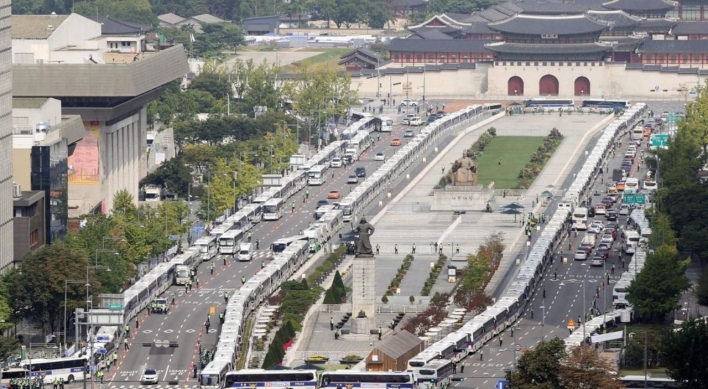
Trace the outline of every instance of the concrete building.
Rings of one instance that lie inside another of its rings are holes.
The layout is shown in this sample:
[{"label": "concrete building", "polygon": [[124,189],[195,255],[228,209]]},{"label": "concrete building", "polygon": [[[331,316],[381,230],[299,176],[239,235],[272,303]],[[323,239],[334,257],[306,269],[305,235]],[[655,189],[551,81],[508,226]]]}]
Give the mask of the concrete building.
[{"label": "concrete building", "polygon": [[162,27],[178,27],[178,24],[186,20],[186,19],[182,17],[172,13],[167,13],[158,16],[159,26]]},{"label": "concrete building", "polygon": [[0,272],[4,271],[12,262],[14,258],[13,249],[13,214],[12,209],[13,189],[12,166],[12,135],[13,131],[11,118],[12,104],[12,62],[10,50],[12,44],[11,37],[11,0],[0,0],[0,249],[4,255],[0,255]]},{"label": "concrete building", "polygon": [[279,15],[270,15],[268,16],[264,16],[245,18],[243,21],[243,27],[245,34],[253,36],[258,35],[275,34],[279,34]]},{"label": "concrete building", "polygon": [[[12,156],[13,166],[13,180],[22,190],[43,191],[45,230],[42,234],[46,243],[50,244],[64,236],[68,227],[68,178],[67,173],[68,159],[75,149],[76,145],[84,136],[85,128],[80,115],[62,115],[60,100],[48,98],[14,98],[12,102],[13,142]],[[15,230],[15,236],[19,235]]]},{"label": "concrete building", "polygon": [[192,27],[196,33],[203,33],[203,26],[209,24],[223,23],[227,21],[209,14],[201,14],[188,18],[185,20],[177,23],[176,27],[188,26],[187,25]]},{"label": "concrete building", "polygon": [[146,175],[147,167],[146,157],[147,103],[159,97],[165,83],[181,78],[189,72],[185,49],[180,45],[158,52],[143,52],[143,35],[136,36],[127,53],[112,49],[108,44],[118,38],[121,43],[126,39],[112,35],[102,36],[101,24],[76,14],[66,15],[29,15],[11,17],[18,30],[13,29],[12,52],[15,59],[13,85],[17,92],[16,96],[26,98],[54,98],[61,100],[61,115],[80,115],[86,130],[68,159],[67,171],[69,215],[76,216],[91,212],[108,212],[112,207],[114,193],[123,189],[131,192],[137,204],[140,179]]},{"label": "concrete building", "polygon": [[45,237],[45,204],[45,191],[21,191],[18,185],[13,200],[13,204],[14,246],[13,262],[18,265],[27,253],[41,248],[46,244]]}]

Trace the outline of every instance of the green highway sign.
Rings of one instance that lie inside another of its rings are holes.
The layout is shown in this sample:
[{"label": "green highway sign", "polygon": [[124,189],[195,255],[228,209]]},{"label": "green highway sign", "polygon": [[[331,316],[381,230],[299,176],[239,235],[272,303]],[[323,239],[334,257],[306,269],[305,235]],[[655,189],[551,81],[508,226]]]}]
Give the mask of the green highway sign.
[{"label": "green highway sign", "polygon": [[123,308],[123,304],[109,304],[108,307],[109,310],[122,310]]},{"label": "green highway sign", "polygon": [[676,122],[676,117],[675,113],[671,112],[668,116],[668,123],[672,124]]},{"label": "green highway sign", "polygon": [[645,204],[646,200],[646,198],[644,194],[631,193],[624,193],[623,196],[623,202],[626,204]]},{"label": "green highway sign", "polygon": [[651,146],[656,147],[667,147],[668,145],[668,134],[653,134],[651,138]]}]

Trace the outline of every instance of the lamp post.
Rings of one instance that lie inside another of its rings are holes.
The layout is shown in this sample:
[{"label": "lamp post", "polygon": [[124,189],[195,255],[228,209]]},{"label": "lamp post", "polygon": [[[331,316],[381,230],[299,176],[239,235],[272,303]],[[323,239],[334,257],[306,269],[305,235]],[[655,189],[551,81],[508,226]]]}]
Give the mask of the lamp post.
[{"label": "lamp post", "polygon": [[[67,350],[67,290],[68,284],[82,284],[85,282],[81,280],[75,280],[65,279],[64,286],[64,312],[63,329],[64,337],[63,350]],[[61,343],[60,341],[60,355],[61,353]]]},{"label": "lamp post", "polygon": [[542,341],[545,341],[545,305],[543,305],[539,307],[542,311],[542,325],[541,323],[542,329]]},{"label": "lamp post", "polygon": [[[91,286],[89,278],[89,269],[110,271],[110,267],[96,265],[94,266],[86,266],[86,312],[89,316],[88,317],[88,326],[87,333],[89,340],[90,347],[89,350],[89,374],[93,373],[93,337],[91,336],[92,316],[90,312],[89,306],[92,302],[89,297],[89,290]],[[93,380],[91,380],[91,388],[94,389]],[[86,380],[84,380],[84,389],[86,388]]]}]

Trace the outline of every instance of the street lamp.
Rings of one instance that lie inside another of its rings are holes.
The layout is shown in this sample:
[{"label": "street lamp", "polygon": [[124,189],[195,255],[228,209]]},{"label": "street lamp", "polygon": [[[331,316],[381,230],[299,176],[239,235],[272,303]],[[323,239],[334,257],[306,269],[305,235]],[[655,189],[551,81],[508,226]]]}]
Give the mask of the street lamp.
[{"label": "street lamp", "polygon": [[[84,280],[75,280],[65,279],[64,286],[64,315],[63,328],[64,338],[63,349],[66,350],[67,348],[67,288],[68,284],[84,284]],[[61,341],[60,343],[60,355],[61,353]]]},{"label": "street lamp", "polygon": [[542,311],[542,325],[541,323],[542,329],[542,341],[545,341],[545,305],[543,305],[539,307]]},{"label": "street lamp", "polygon": [[[89,290],[91,286],[89,279],[89,269],[100,270],[104,270],[110,273],[110,267],[105,266],[94,265],[96,266],[86,266],[86,311],[88,315],[88,327],[87,332],[89,339],[90,346],[89,351],[89,373],[93,373],[93,338],[90,333],[92,324],[92,315],[89,311],[89,304],[92,304],[92,302],[89,298]],[[86,388],[86,380],[84,380],[84,388]],[[94,385],[91,379],[91,385],[92,389]]]}]

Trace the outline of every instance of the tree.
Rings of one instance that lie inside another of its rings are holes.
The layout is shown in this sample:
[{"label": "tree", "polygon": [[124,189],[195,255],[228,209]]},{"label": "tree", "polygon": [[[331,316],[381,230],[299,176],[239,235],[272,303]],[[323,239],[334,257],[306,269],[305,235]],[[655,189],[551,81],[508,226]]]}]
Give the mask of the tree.
[{"label": "tree", "polygon": [[561,369],[560,361],[566,357],[565,342],[557,337],[548,341],[541,341],[535,349],[525,350],[518,360],[516,369],[514,373],[507,372],[507,380],[513,384],[514,388],[521,389],[561,389],[560,369]]},{"label": "tree", "polygon": [[[215,61],[211,60],[207,60],[201,70],[199,75],[195,77],[190,83],[189,89],[207,92],[217,100],[227,99],[225,98],[231,94],[231,88],[228,80],[229,76],[226,68],[220,65]],[[207,26],[212,26],[212,24],[208,24]]]},{"label": "tree", "polygon": [[698,281],[695,288],[695,294],[698,300],[701,305],[708,305],[708,268],[704,268],[701,273]]},{"label": "tree", "polygon": [[433,14],[452,13],[470,14],[474,11],[477,11],[485,9],[496,3],[496,0],[430,0],[427,10]]},{"label": "tree", "polygon": [[277,110],[281,108],[281,96],[280,89],[277,85],[278,75],[280,72],[279,64],[269,64],[265,61],[256,66],[255,62],[251,60],[245,61],[237,60],[231,68],[233,87],[235,91],[235,95],[240,101],[240,112],[247,114],[253,114],[253,106],[266,106],[270,110]]},{"label": "tree", "polygon": [[[644,353],[645,345],[644,334],[634,334],[630,333],[624,353],[626,366],[629,367],[629,366],[642,368],[644,364],[645,352]],[[656,365],[659,360],[659,354],[661,350],[661,334],[660,332],[649,329],[646,334],[647,340],[646,344],[647,348],[647,366],[650,367]]]},{"label": "tree", "polygon": [[[206,220],[208,215],[213,218],[218,215],[222,215],[226,210],[234,207],[236,199],[246,196],[255,188],[260,185],[261,179],[255,166],[248,164],[241,165],[237,163],[230,164],[223,158],[217,158],[210,169],[211,172],[207,183],[209,188],[207,198],[201,200],[200,217]],[[237,172],[237,178],[231,172]]]},{"label": "tree", "polygon": [[602,358],[594,347],[584,343],[579,346],[572,348],[560,365],[559,375],[561,386],[566,389],[596,388],[611,389],[623,389],[624,387],[614,369],[608,360]]},{"label": "tree", "polygon": [[378,29],[383,29],[388,22],[395,19],[391,8],[386,4],[381,2],[369,0],[368,4],[364,4],[365,20],[369,28]]},{"label": "tree", "polygon": [[408,15],[408,24],[409,26],[413,26],[418,25],[424,22],[428,19],[428,15],[424,13],[418,12],[411,13],[413,14]]},{"label": "tree", "polygon": [[80,1],[75,3],[74,8],[74,12],[87,17],[90,19],[94,17],[98,14],[103,15],[107,15],[123,21],[145,24],[157,24],[157,19],[148,0],[92,0],[88,1]]},{"label": "tree", "polygon": [[[93,265],[89,258],[83,251],[71,249],[69,245],[63,242],[58,242],[28,253],[16,270],[10,277],[11,286],[9,290],[10,303],[14,312],[18,312],[21,317],[28,318],[46,327],[53,333],[58,331],[63,317],[64,307],[64,281],[68,279],[75,280],[85,280],[87,275],[87,267]],[[80,284],[68,284],[67,289],[67,306],[69,310],[86,306],[85,286]],[[94,302],[98,304],[97,295],[100,287],[94,270],[89,270],[88,274],[90,290],[94,296]]]},{"label": "tree", "polygon": [[644,268],[628,288],[628,300],[637,314],[646,319],[650,320],[662,318],[677,307],[681,293],[689,288],[690,284],[684,273],[689,261],[682,261],[676,248],[666,245],[656,248],[653,254],[648,255]]},{"label": "tree", "polygon": [[185,164],[183,155],[179,154],[174,158],[164,161],[161,165],[142,180],[141,184],[146,185],[158,185],[163,187],[172,191],[182,198],[186,198],[189,191],[189,187],[192,182],[192,176],[191,178],[192,169]]},{"label": "tree", "polygon": [[194,34],[195,40],[191,45],[194,55],[208,58],[221,55],[222,51],[227,49],[235,51],[237,47],[245,44],[244,33],[242,28],[238,25],[226,22],[224,23],[212,23],[202,25],[203,34]]},{"label": "tree", "polygon": [[670,378],[683,383],[683,388],[690,389],[708,388],[708,355],[705,351],[705,346],[708,342],[708,326],[705,320],[690,320],[683,323],[680,330],[674,331],[670,329],[666,330],[662,335],[660,358]]}]

